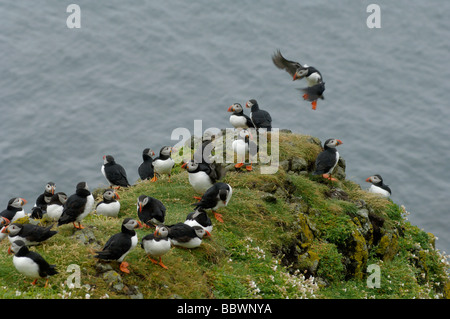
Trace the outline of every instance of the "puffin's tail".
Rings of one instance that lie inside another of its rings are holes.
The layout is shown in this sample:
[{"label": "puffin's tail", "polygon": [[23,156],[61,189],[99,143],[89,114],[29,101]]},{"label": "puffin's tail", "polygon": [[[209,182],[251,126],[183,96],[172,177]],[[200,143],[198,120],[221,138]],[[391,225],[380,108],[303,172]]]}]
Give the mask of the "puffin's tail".
[{"label": "puffin's tail", "polygon": [[324,100],[323,93],[325,89],[324,81],[313,86],[299,89],[297,89],[304,93],[303,94],[303,98],[306,100],[311,101],[309,102],[315,101],[320,98]]}]

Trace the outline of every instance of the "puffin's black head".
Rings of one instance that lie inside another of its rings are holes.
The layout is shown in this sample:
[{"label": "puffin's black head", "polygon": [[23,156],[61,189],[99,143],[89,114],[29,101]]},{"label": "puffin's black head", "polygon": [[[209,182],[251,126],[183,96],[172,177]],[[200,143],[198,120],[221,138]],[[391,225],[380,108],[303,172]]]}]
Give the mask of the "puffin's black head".
[{"label": "puffin's black head", "polygon": [[87,184],[86,182],[79,182],[76,187],[76,193],[78,196],[85,197],[89,196],[91,194]]},{"label": "puffin's black head", "polygon": [[153,157],[155,154],[153,150],[149,148],[145,148],[143,151],[142,155],[145,156]]},{"label": "puffin's black head", "polygon": [[218,196],[220,200],[223,200],[221,201],[226,202],[227,197],[228,193],[228,190],[224,189],[220,189],[219,192]]},{"label": "puffin's black head", "polygon": [[84,182],[79,182],[76,187],[76,190],[82,190],[80,189],[89,190],[87,183],[83,181]]},{"label": "puffin's black head", "polygon": [[243,112],[243,108],[242,108],[241,104],[237,103],[235,103],[228,108],[228,112],[232,112],[238,114],[239,114]]},{"label": "puffin's black head", "polygon": [[113,156],[109,155],[105,155],[104,157],[103,155],[104,164],[113,163],[115,163],[115,160]]},{"label": "puffin's black head", "polygon": [[166,156],[170,156],[172,152],[173,148],[169,146],[165,146],[163,147],[162,147],[160,151],[160,155]]},{"label": "puffin's black head", "polygon": [[120,198],[117,192],[116,192],[112,189],[107,189],[103,192],[103,196],[104,200],[110,201],[114,199],[120,199]]},{"label": "puffin's black head", "polygon": [[143,207],[148,203],[149,199],[149,197],[145,195],[140,195],[138,198],[137,202],[137,206],[138,212],[142,212]]},{"label": "puffin's black head", "polygon": [[15,240],[15,241],[11,243],[11,245],[8,250],[9,255],[10,254],[12,253],[17,254],[22,248],[27,249],[28,249],[24,241],[20,240]]},{"label": "puffin's black head", "polygon": [[52,196],[55,192],[56,186],[54,182],[48,182],[45,187],[45,193],[50,194],[52,194]]},{"label": "puffin's black head", "polygon": [[333,139],[327,139],[324,144],[324,149],[333,148],[335,148],[344,143],[341,140],[332,138]]},{"label": "puffin's black head", "polygon": [[372,176],[371,176],[366,179],[366,182],[370,182],[371,183],[377,185],[383,184],[383,180],[381,176],[377,174],[376,174]]},{"label": "puffin's black head", "polygon": [[183,163],[183,165],[181,167],[186,169],[189,172],[193,172],[197,169],[199,165],[194,160],[190,160],[190,161]]},{"label": "puffin's black head", "polygon": [[25,199],[18,197],[14,198],[11,198],[8,202],[8,208],[20,209],[28,202]]},{"label": "puffin's black head", "polygon": [[247,108],[258,109],[259,107],[257,101],[255,99],[251,99],[246,102],[246,106]]}]

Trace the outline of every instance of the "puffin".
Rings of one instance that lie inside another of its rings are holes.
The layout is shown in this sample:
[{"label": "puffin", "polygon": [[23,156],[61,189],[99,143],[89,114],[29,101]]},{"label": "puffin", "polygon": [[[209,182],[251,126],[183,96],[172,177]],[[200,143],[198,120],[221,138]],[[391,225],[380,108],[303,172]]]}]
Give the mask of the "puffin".
[{"label": "puffin", "polygon": [[159,200],[155,198],[149,196],[143,195],[139,195],[137,203],[137,214],[140,220],[144,223],[145,227],[150,227],[164,223],[166,212],[166,208],[163,203]]},{"label": "puffin", "polygon": [[223,222],[222,215],[216,212],[219,208],[227,206],[231,198],[232,194],[232,188],[229,184],[221,182],[217,182],[211,187],[206,191],[199,202],[193,204],[193,206],[196,206],[197,208],[208,209],[212,210],[216,219],[220,222]]},{"label": "puffin", "polygon": [[[94,203],[94,198],[92,194],[89,190],[88,186],[86,182],[79,182],[76,187],[76,192],[69,197],[65,203],[61,216],[58,220],[58,227],[64,224],[73,223],[74,227],[78,229],[82,229],[84,228],[81,224],[82,219],[88,215],[91,211],[93,207]],[[74,223],[77,222],[78,226]]]},{"label": "puffin", "polygon": [[371,193],[374,193],[379,194],[384,197],[390,197],[391,195],[391,190],[388,185],[384,184],[382,177],[380,175],[376,174],[367,178],[365,181],[371,183],[372,183],[368,191]]},{"label": "puffin", "polygon": [[35,219],[42,219],[46,213],[46,212],[43,208],[36,206],[35,206],[31,208],[30,215],[29,213],[30,218]]},{"label": "puffin", "polygon": [[324,144],[323,151],[319,153],[316,159],[315,164],[316,168],[312,175],[321,175],[325,178],[331,181],[336,181],[336,179],[332,178],[331,175],[339,160],[339,153],[336,148],[336,147],[344,143],[341,140],[333,138],[326,140]]},{"label": "puffin", "polygon": [[57,231],[50,230],[53,225],[46,227],[38,226],[40,225],[26,224],[13,223],[2,229],[2,233],[8,233],[8,237],[11,243],[17,240],[21,240],[27,245],[37,245],[57,234]]},{"label": "puffin", "polygon": [[169,146],[165,146],[161,148],[158,158],[157,156],[153,161],[154,173],[154,177],[150,180],[153,182],[157,181],[158,177],[162,174],[167,174],[169,177],[169,181],[170,183],[171,171],[174,165],[174,161],[171,157],[171,153],[175,150],[171,147]]},{"label": "puffin", "polygon": [[96,204],[96,210],[97,214],[98,214],[110,217],[118,217],[118,216],[120,209],[120,202],[117,200],[121,198],[120,197],[114,189],[106,189],[103,193],[102,198],[103,196],[103,200]]},{"label": "puffin", "polygon": [[211,164],[212,160],[210,159],[213,157],[212,153],[213,147],[214,149],[214,144],[212,144],[216,137],[217,136],[211,133],[212,132],[207,131],[202,137],[202,142],[201,147],[197,148],[194,153],[193,158],[195,162],[200,163]]},{"label": "puffin", "polygon": [[27,202],[24,198],[16,197],[15,198],[11,198],[8,202],[7,208],[0,213],[0,217],[4,217],[8,219],[10,222],[14,222],[18,219],[25,217],[27,215],[24,210],[23,207]]},{"label": "puffin", "polygon": [[252,121],[250,117],[245,114],[244,114],[242,105],[238,103],[234,103],[228,108],[228,112],[232,112],[229,119],[230,123],[234,128],[239,129],[243,129],[254,128],[253,122]]},{"label": "puffin", "polygon": [[61,216],[63,211],[64,205],[68,198],[67,194],[63,192],[56,192],[52,197],[50,201],[47,206],[47,213],[46,211],[47,216],[51,218],[52,220],[57,221]]},{"label": "puffin", "polygon": [[57,275],[56,265],[52,265],[47,262],[38,252],[30,251],[26,244],[21,240],[15,240],[11,245],[7,253],[14,253],[13,263],[17,271],[27,277],[30,277],[34,279],[31,285],[36,285],[38,279],[44,278],[46,279],[45,288],[48,286],[49,276]]},{"label": "puffin", "polygon": [[8,236],[7,232],[3,230],[10,224],[10,222],[7,218],[3,217],[0,217],[0,241],[1,241]]},{"label": "puffin", "polygon": [[293,77],[293,81],[298,80],[305,78],[309,87],[298,89],[303,92],[303,99],[311,102],[312,108],[315,111],[317,107],[317,101],[319,98],[323,100],[324,98],[323,94],[325,90],[325,83],[320,72],[315,68],[307,65],[303,65],[298,62],[286,60],[278,49],[273,55],[272,58],[274,65],[280,69],[284,70],[288,73]]},{"label": "puffin", "polygon": [[104,155],[103,158],[104,162],[101,168],[101,171],[109,183],[111,187],[117,186],[118,188],[123,187],[129,187],[130,185],[127,179],[127,175],[125,169],[120,164],[116,163],[114,157],[110,155]]},{"label": "puffin", "polygon": [[[163,225],[156,229],[154,233],[148,234],[142,238],[141,244],[141,248],[143,248],[151,262],[160,266],[165,269],[168,269],[168,267],[162,263],[162,256],[169,252],[172,246],[170,238],[168,237],[169,233],[169,229]],[[159,261],[152,258],[153,257],[158,257]]]},{"label": "puffin", "polygon": [[44,211],[46,211],[48,203],[50,202],[51,198],[55,192],[56,186],[54,182],[48,182],[45,187],[44,192],[36,198],[35,206],[40,208]]},{"label": "puffin", "polygon": [[212,232],[213,226],[212,222],[210,218],[205,210],[201,208],[197,208],[197,209],[187,215],[186,219],[184,223],[191,226],[199,226],[203,228],[210,233]]},{"label": "puffin", "polygon": [[263,110],[260,109],[258,104],[256,100],[255,99],[251,99],[246,102],[246,107],[251,109],[250,117],[254,126],[254,128],[258,130],[258,132],[260,128],[265,129],[269,132],[272,128],[272,119],[270,115],[267,111]]},{"label": "puffin", "polygon": [[190,249],[196,248],[200,246],[203,238],[211,236],[211,234],[203,228],[199,226],[191,226],[181,222],[180,222],[170,226],[166,226],[169,228],[169,233],[168,235],[172,244],[175,246]]},{"label": "puffin", "polygon": [[115,234],[111,236],[105,244],[101,251],[95,251],[96,255],[94,257],[101,260],[114,261],[120,262],[120,270],[126,273],[130,273],[128,268],[129,264],[123,260],[127,254],[131,252],[136,246],[138,242],[138,237],[135,229],[142,226],[140,222],[132,218],[125,218],[122,223],[121,228],[121,232]]},{"label": "puffin", "polygon": [[142,153],[142,157],[143,161],[138,168],[138,173],[140,177],[141,180],[145,180],[152,179],[154,176],[153,160],[153,156],[155,155],[154,151],[149,148],[145,148]]},{"label": "puffin", "polygon": [[238,133],[238,138],[233,141],[232,146],[233,151],[237,154],[237,158],[238,162],[235,166],[235,168],[240,168],[243,166],[248,153],[248,158],[249,160],[246,166],[246,171],[253,171],[252,164],[255,161],[258,150],[258,145],[250,139],[252,136],[249,130],[243,130]]},{"label": "puffin", "polygon": [[[212,163],[211,164],[205,163],[197,163],[193,160],[184,163],[181,167],[187,170],[189,182],[194,189],[198,193],[203,194],[219,180],[225,176],[225,171],[220,164]],[[200,201],[201,197],[194,196],[194,197]]]}]

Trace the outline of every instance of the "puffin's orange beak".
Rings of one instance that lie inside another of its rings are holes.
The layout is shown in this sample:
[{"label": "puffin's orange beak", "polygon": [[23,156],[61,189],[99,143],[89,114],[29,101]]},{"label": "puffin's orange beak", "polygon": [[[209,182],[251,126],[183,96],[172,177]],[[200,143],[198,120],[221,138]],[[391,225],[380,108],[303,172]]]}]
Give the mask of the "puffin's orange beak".
[{"label": "puffin's orange beak", "polygon": [[10,254],[12,254],[11,245],[8,249],[7,253]]},{"label": "puffin's orange beak", "polygon": [[234,110],[233,106],[231,106],[228,108],[228,112],[233,112]]},{"label": "puffin's orange beak", "polygon": [[364,181],[369,182],[371,182],[371,178],[369,177]]},{"label": "puffin's orange beak", "polygon": [[23,205],[27,204],[27,200],[26,200],[22,198],[21,197],[21,201],[23,202]]},{"label": "puffin's orange beak", "polygon": [[186,168],[187,164],[187,162],[183,163],[184,164],[180,167],[182,168]]},{"label": "puffin's orange beak", "polygon": [[135,227],[137,228],[142,228],[142,224],[139,220],[138,222],[137,220],[138,226]]},{"label": "puffin's orange beak", "polygon": [[340,140],[337,140],[338,144],[336,145],[340,145],[344,143]]},{"label": "puffin's orange beak", "polygon": [[10,224],[10,220],[4,217],[3,216],[2,225],[4,221],[4,226]]},{"label": "puffin's orange beak", "polygon": [[293,77],[293,81],[295,81],[297,78],[297,74],[295,73]]},{"label": "puffin's orange beak", "polygon": [[139,203],[139,212],[142,212],[142,203]]},{"label": "puffin's orange beak", "polygon": [[114,192],[114,195],[116,199],[120,199],[120,197],[118,193]]},{"label": "puffin's orange beak", "polygon": [[1,233],[9,233],[9,231],[8,227],[4,227],[1,231]]},{"label": "puffin's orange beak", "polygon": [[211,233],[205,230],[206,234],[206,237],[211,237],[212,236]]}]

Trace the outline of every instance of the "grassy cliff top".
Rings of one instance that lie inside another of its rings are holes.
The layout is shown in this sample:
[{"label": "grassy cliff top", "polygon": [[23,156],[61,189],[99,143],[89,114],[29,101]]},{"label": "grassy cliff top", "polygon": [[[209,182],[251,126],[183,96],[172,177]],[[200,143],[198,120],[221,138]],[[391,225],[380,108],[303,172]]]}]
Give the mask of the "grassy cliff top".
[{"label": "grassy cliff top", "polygon": [[[100,249],[110,236],[119,231],[124,217],[137,217],[136,204],[138,196],[143,194],[158,198],[167,207],[166,224],[181,222],[191,211],[195,193],[188,181],[188,173],[176,164],[170,184],[165,176],[155,182],[139,181],[134,186],[119,190],[121,210],[118,218],[108,218],[92,212],[83,222],[85,230],[75,230],[71,224],[58,227],[58,233],[43,244],[30,249],[38,252],[52,264],[56,264],[59,273],[49,279],[49,288],[43,288],[44,280],[39,280],[37,286],[30,286],[31,281],[17,272],[7,251],[10,242],[6,238],[0,244],[0,298],[187,298],[276,298],[448,298],[448,264],[445,257],[434,246],[434,236],[411,224],[403,207],[387,199],[368,193],[357,184],[345,179],[345,163],[341,160],[336,175],[340,181],[331,183],[311,174],[316,156],[321,151],[320,142],[314,137],[281,132],[280,137],[280,168],[276,174],[261,175],[256,164],[253,172],[231,169],[222,180],[233,187],[233,196],[228,206],[218,211],[223,214],[224,223],[219,223],[212,217],[214,227],[211,238],[205,239],[199,248],[191,250],[173,248],[162,258],[168,270],[152,264],[139,244],[126,258],[131,274],[121,273],[116,263],[99,263],[93,256],[93,251]],[[143,228],[138,230],[139,241],[152,230]],[[79,284],[73,279],[79,270]],[[101,190],[94,192],[99,202]]]}]

